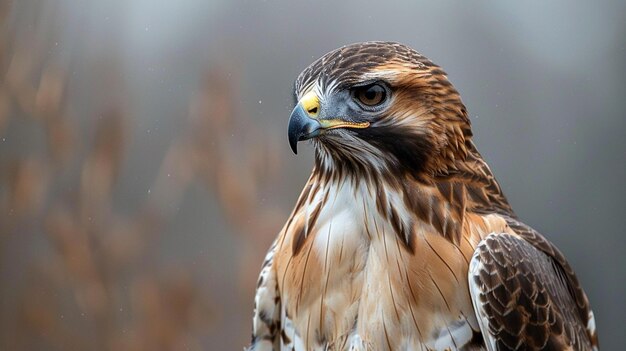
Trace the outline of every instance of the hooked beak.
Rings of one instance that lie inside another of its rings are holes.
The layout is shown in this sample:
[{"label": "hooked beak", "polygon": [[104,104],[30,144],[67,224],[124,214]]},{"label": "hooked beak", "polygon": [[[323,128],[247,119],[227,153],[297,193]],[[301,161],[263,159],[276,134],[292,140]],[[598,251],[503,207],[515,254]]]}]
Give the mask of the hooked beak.
[{"label": "hooked beak", "polygon": [[288,137],[290,146],[295,155],[297,153],[297,141],[306,140],[318,136],[322,127],[319,120],[310,117],[308,113],[304,109],[300,103],[294,108],[294,109],[290,117],[288,128]]},{"label": "hooked beak", "polygon": [[315,93],[311,91],[304,96],[298,103],[292,112],[289,120],[288,131],[289,144],[294,154],[297,154],[297,143],[303,140],[307,140],[317,136],[327,130],[339,128],[367,128],[371,124],[368,122],[358,122],[346,121],[339,119],[322,119],[318,118],[320,111],[320,106],[319,99]]}]

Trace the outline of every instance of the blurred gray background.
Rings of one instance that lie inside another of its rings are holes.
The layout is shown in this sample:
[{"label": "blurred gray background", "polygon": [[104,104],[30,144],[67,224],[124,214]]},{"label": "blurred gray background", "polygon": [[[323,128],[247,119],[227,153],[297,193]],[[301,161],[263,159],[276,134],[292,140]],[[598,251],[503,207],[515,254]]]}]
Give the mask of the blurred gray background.
[{"label": "blurred gray background", "polygon": [[485,2],[359,2],[228,1],[186,0],[165,2],[135,1],[22,0],[0,2],[0,350],[138,350],[239,349],[248,342],[256,276],[266,250],[285,220],[312,167],[312,148],[306,145],[298,157],[289,152],[285,127],[292,105],[292,81],[312,60],[341,45],[364,40],[391,40],[406,43],[445,68],[470,111],[476,143],[491,166],[518,215],[553,241],[568,257],[589,295],[596,317],[602,350],[617,350],[623,347],[626,310],[626,244],[624,224],[626,209],[626,1]]}]

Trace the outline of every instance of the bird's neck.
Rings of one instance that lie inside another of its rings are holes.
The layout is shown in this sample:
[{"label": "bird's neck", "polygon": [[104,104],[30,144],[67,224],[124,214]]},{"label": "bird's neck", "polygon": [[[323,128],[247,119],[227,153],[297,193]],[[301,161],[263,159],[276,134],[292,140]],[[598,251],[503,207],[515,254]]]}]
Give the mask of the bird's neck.
[{"label": "bird's neck", "polygon": [[375,209],[379,215],[390,223],[399,237],[409,250],[412,246],[411,238],[416,227],[430,226],[433,230],[452,242],[459,242],[466,213],[498,213],[511,217],[515,216],[491,171],[478,152],[473,148],[465,159],[457,161],[448,171],[437,175],[419,176],[398,172],[388,172],[356,165],[336,167],[332,159],[325,160],[318,154],[310,183],[322,188],[348,189],[360,202],[364,201],[367,205],[362,207]]}]

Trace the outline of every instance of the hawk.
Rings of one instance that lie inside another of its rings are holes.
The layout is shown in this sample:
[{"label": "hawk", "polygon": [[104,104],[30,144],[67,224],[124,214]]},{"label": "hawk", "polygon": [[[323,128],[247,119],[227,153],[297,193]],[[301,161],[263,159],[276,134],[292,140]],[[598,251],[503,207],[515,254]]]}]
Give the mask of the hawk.
[{"label": "hawk", "polygon": [[462,100],[442,69],[406,45],[389,42],[366,42],[341,47],[321,57],[302,72],[295,82],[296,105],[288,123],[289,144],[296,154],[298,141],[311,140],[315,150],[315,166],[290,216],[265,258],[257,285],[250,350],[598,350],[594,315],[577,277],[561,252],[537,231],[517,219],[492,172],[473,144],[470,122]]}]

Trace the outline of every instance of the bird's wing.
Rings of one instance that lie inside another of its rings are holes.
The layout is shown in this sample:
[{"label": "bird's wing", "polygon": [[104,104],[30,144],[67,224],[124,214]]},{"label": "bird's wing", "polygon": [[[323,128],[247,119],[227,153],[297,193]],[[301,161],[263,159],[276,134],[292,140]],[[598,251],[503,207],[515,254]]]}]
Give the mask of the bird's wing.
[{"label": "bird's wing", "polygon": [[575,283],[555,258],[517,235],[494,233],[485,238],[477,247],[472,258],[468,275],[470,292],[476,315],[487,347],[491,351],[502,350],[597,350],[594,319],[588,305],[581,307],[577,302]]},{"label": "bird's wing", "polygon": [[266,351],[279,350],[280,346],[280,315],[281,303],[276,276],[276,272],[273,266],[276,242],[271,247],[264,260],[257,284],[253,321],[252,339],[251,344],[246,350],[249,351]]}]

